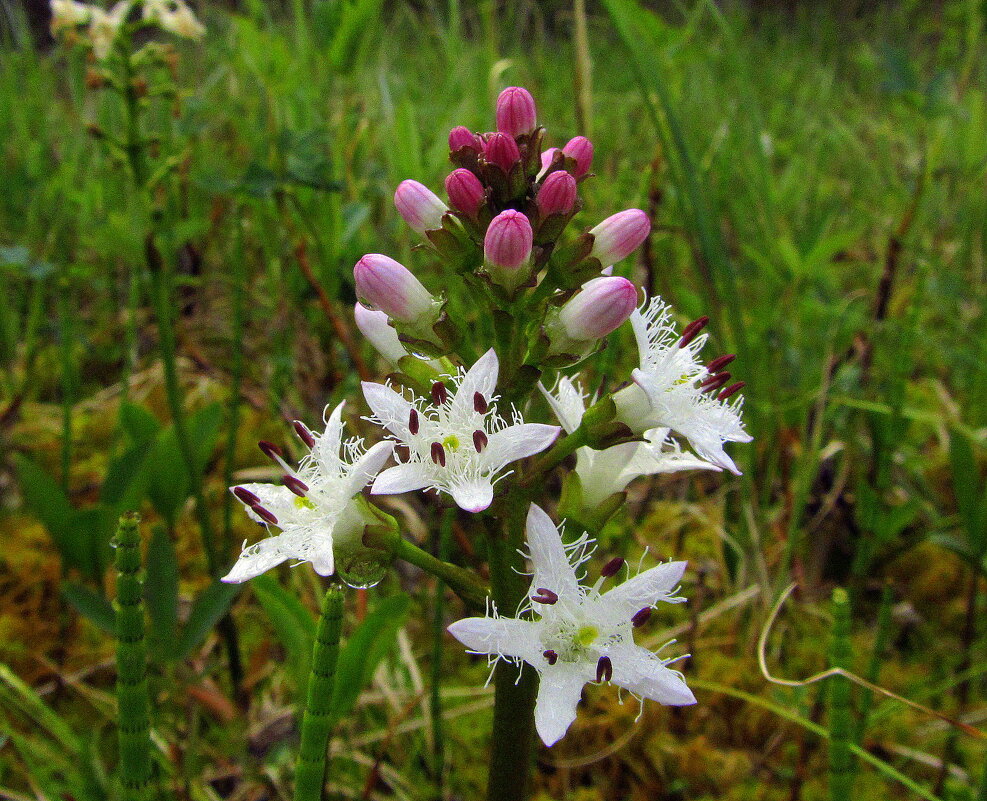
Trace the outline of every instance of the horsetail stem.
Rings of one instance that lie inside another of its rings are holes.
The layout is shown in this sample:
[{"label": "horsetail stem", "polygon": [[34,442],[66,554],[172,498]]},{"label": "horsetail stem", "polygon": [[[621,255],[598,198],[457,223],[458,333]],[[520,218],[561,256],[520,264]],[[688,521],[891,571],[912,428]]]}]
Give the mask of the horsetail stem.
[{"label": "horsetail stem", "polygon": [[326,778],[327,746],[333,723],[331,708],[339,646],[343,605],[343,592],[338,586],[333,585],[327,591],[324,598],[313,651],[312,665],[308,683],[306,703],[301,728],[301,740],[296,769],[295,801],[321,801]]},{"label": "horsetail stem", "polygon": [[124,801],[144,801],[149,798],[153,771],[151,752],[148,687],[146,673],[145,625],[143,598],[143,583],[140,546],[139,517],[136,513],[126,513],[120,519],[114,542],[116,550],[115,565],[117,569],[115,619],[117,641],[116,660],[117,671],[116,692],[118,704],[119,777]]},{"label": "horsetail stem", "polygon": [[[829,678],[829,719],[830,735],[829,756],[830,794],[832,801],[845,801],[852,797],[855,767],[851,747],[855,735],[852,715],[851,682],[844,676],[836,675]],[[843,588],[838,587],[833,591],[832,600],[833,620],[830,643],[830,667],[849,670],[852,652],[850,639],[851,615],[849,595]]]}]

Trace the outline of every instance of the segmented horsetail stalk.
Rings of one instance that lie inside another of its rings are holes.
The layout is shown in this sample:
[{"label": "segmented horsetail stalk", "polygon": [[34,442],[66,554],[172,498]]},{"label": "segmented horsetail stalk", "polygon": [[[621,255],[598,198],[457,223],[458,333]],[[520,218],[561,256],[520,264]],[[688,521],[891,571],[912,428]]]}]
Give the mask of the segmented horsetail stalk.
[{"label": "segmented horsetail stalk", "polygon": [[[830,794],[832,801],[848,801],[852,796],[855,766],[851,748],[855,735],[852,711],[851,681],[843,676],[834,676],[829,679],[829,713],[828,718],[830,730],[829,756]],[[850,638],[851,626],[851,612],[849,596],[845,589],[837,587],[832,594],[833,622],[829,649],[830,667],[849,670],[852,653]]]},{"label": "segmented horsetail stalk", "polygon": [[333,723],[331,709],[339,647],[343,601],[342,589],[334,585],[328,589],[324,598],[313,651],[312,667],[308,683],[306,703],[301,729],[301,740],[296,769],[295,801],[321,801],[326,778],[327,746]]},{"label": "segmented horsetail stalk", "polygon": [[149,700],[146,672],[145,622],[139,525],[139,516],[135,513],[128,513],[120,518],[115,540],[116,591],[115,620],[117,641],[116,662],[117,671],[116,692],[118,704],[119,777],[124,801],[143,801],[150,797],[153,770],[150,735]]}]

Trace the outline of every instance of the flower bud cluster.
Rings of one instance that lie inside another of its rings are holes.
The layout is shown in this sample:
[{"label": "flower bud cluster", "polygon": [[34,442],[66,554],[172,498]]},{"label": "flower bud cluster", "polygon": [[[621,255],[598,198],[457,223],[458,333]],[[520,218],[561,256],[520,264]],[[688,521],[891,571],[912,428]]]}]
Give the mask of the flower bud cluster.
[{"label": "flower bud cluster", "polygon": [[[593,143],[583,135],[574,137],[561,147],[543,148],[545,130],[539,126],[535,100],[525,88],[509,87],[500,94],[496,106],[496,131],[476,133],[461,125],[449,132],[450,159],[455,167],[443,181],[448,203],[417,180],[402,180],[394,195],[395,208],[410,228],[426,239],[432,252],[456,270],[484,283],[502,303],[511,303],[525,290],[537,287],[542,306],[541,355],[573,362],[588,355],[599,340],[625,321],[637,303],[637,294],[632,284],[622,277],[593,282],[611,272],[613,264],[629,256],[646,239],[651,227],[646,213],[635,209],[620,212],[577,236],[575,241],[564,245],[560,240],[581,206],[579,184],[592,174]],[[365,306],[385,313],[402,341],[441,350],[449,338],[433,331],[443,320],[443,298],[431,295],[401,264],[374,254],[360,260],[355,268],[356,295]],[[393,362],[393,337],[387,337]]]}]

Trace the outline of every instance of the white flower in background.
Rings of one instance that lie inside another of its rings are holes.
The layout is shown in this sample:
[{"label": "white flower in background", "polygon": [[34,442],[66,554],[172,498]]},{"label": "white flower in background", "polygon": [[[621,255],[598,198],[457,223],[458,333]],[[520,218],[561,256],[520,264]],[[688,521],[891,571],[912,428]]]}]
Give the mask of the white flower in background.
[{"label": "white flower in background", "polygon": [[207,32],[203,24],[198,20],[189,6],[182,0],[144,0],[143,17],[145,21],[155,22],[164,30],[186,38],[199,39]]},{"label": "white flower in background", "polygon": [[50,26],[52,34],[56,35],[61,29],[71,29],[89,22],[91,12],[89,6],[76,0],[50,0],[51,21]]},{"label": "white flower in background", "polygon": [[704,317],[687,326],[680,336],[671,320],[670,307],[655,296],[642,311],[636,311],[630,316],[640,355],[640,367],[632,372],[633,384],[614,394],[619,419],[639,433],[656,427],[669,429],[685,437],[699,456],[739,476],[740,471],[723,449],[724,442],[749,442],[752,438],[744,429],[741,419],[742,398],[726,403],[744,385],[740,382],[721,389],[731,375],[719,369],[733,357],[721,357],[705,366],[699,361],[699,354],[708,336],[698,333],[708,320]]},{"label": "white flower in background", "polygon": [[542,451],[554,441],[560,430],[557,426],[525,423],[515,410],[511,424],[499,416],[494,404],[499,365],[496,353],[491,348],[468,370],[451,377],[452,392],[441,382],[434,383],[430,399],[415,397],[410,401],[386,385],[363,382],[364,396],[373,413],[373,421],[385,427],[409,449],[408,457],[378,475],[371,490],[372,494],[396,494],[422,489],[431,489],[450,494],[462,509],[472,512],[483,511],[492,501],[494,484],[499,473],[510,463]]},{"label": "white flower in background", "polygon": [[96,58],[101,61],[107,58],[132,5],[130,0],[120,0],[108,12],[97,6],[90,6],[89,37]]},{"label": "white flower in background", "polygon": [[355,438],[343,442],[342,403],[329,415],[324,433],[318,436],[300,423],[295,422],[295,430],[310,450],[295,471],[285,463],[276,447],[262,442],[261,449],[285,469],[284,485],[258,483],[237,486],[231,490],[246,507],[248,515],[257,522],[279,528],[281,533],[244,548],[238,561],[223,582],[242,583],[289,559],[311,562],[319,575],[331,575],[334,571],[334,544],[359,536],[365,524],[371,522],[355,498],[383,466],[393,450],[393,442],[380,442],[364,452],[361,439]]},{"label": "white flower in background", "polygon": [[[719,466],[682,451],[670,436],[668,428],[653,428],[644,432],[645,442],[622,443],[603,450],[596,450],[586,447],[577,448],[575,470],[580,480],[583,506],[592,509],[612,494],[623,491],[631,481],[639,477],[689,470],[721,470]],[[577,384],[567,377],[561,377],[553,394],[540,385],[541,390],[566,432],[571,433],[579,427],[586,407],[586,397]]]},{"label": "white flower in background", "polygon": [[[527,517],[527,542],[533,570],[530,596],[514,619],[496,615],[459,620],[448,628],[451,634],[472,652],[530,665],[541,675],[535,711],[536,729],[546,745],[551,746],[563,736],[574,719],[584,684],[609,681],[640,697],[671,705],[688,705],[696,702],[682,675],[667,666],[671,661],[633,643],[633,628],[646,622],[657,603],[675,603],[685,600],[674,595],[686,565],[684,561],[667,563],[645,571],[602,594],[599,589],[605,577],[614,575],[623,565],[622,559],[609,563],[593,588],[580,585],[576,570],[589,556],[586,535],[567,546],[563,544],[559,530],[544,511],[532,503]],[[534,619],[520,618],[533,611]]]}]

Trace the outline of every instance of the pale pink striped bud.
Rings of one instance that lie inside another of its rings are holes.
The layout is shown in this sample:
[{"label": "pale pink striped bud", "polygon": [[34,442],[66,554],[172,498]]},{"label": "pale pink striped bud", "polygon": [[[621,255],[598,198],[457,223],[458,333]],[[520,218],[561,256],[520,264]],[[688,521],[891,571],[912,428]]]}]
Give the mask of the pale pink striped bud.
[{"label": "pale pink striped bud", "polygon": [[496,121],[498,131],[513,137],[530,134],[535,130],[537,123],[535,102],[532,96],[526,89],[519,87],[509,87],[501,92],[496,103]]},{"label": "pale pink striped bud", "polygon": [[503,271],[516,271],[525,265],[530,258],[533,242],[533,232],[529,221],[523,213],[510,209],[502,212],[492,220],[487,230],[484,241],[484,255],[489,265]]},{"label": "pale pink striped bud", "polygon": [[538,192],[536,201],[541,214],[546,217],[553,214],[569,214],[573,209],[577,194],[577,185],[574,177],[564,170],[558,170],[548,175]]},{"label": "pale pink striped bud", "polygon": [[599,277],[584,284],[580,292],[563,305],[559,313],[559,320],[568,336],[574,340],[581,341],[594,340],[606,336],[627,320],[636,307],[638,299],[636,287],[629,281],[621,277]]},{"label": "pale pink striped bud", "polygon": [[514,166],[520,161],[521,156],[517,144],[513,138],[502,133],[493,133],[488,137],[484,146],[484,157],[487,162],[499,166],[505,173],[509,173]]},{"label": "pale pink striped bud", "polygon": [[595,238],[590,256],[597,258],[604,265],[612,264],[626,257],[644,242],[650,231],[651,223],[644,211],[636,209],[630,209],[618,213],[604,220],[589,232]]},{"label": "pale pink striped bud", "polygon": [[400,341],[397,331],[390,325],[388,315],[382,311],[372,310],[357,302],[354,308],[354,314],[356,325],[361,332],[374,347],[388,362],[395,364],[403,357],[407,355],[407,351]]},{"label": "pale pink striped bud", "polygon": [[451,152],[455,152],[464,147],[470,148],[478,153],[482,152],[483,148],[482,139],[464,126],[457,126],[450,131],[449,136],[449,147]]},{"label": "pale pink striped bud", "polygon": [[474,217],[486,198],[484,188],[479,180],[470,170],[459,168],[448,175],[445,181],[445,186],[451,205],[460,212]]},{"label": "pale pink striped bud", "polygon": [[541,157],[541,172],[539,176],[549,169],[554,159],[556,153],[560,152],[560,149],[556,147],[552,147],[542,152]]},{"label": "pale pink striped bud", "polygon": [[354,269],[356,293],[359,298],[373,308],[381,311],[393,318],[404,323],[416,323],[433,311],[435,304],[433,297],[411,272],[394,259],[382,254],[367,254],[358,261]]},{"label": "pale pink striped bud", "polygon": [[575,160],[576,164],[574,176],[579,179],[588,172],[591,166],[594,152],[594,148],[591,141],[583,136],[576,136],[567,143],[563,148],[563,153]]},{"label": "pale pink striped bud", "polygon": [[419,233],[434,229],[441,228],[443,215],[449,210],[439,197],[421,183],[410,179],[401,182],[394,193],[394,203],[399,213],[408,225],[414,230]]}]

